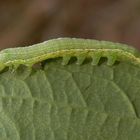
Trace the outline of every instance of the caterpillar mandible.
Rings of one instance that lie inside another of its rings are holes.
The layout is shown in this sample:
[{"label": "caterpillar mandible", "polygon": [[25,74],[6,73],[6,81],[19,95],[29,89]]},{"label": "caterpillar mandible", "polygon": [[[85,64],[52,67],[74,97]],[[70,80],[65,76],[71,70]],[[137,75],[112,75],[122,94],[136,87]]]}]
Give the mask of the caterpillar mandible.
[{"label": "caterpillar mandible", "polygon": [[130,46],[123,44],[119,43],[115,43],[107,41],[101,41],[90,39],[70,38],[57,38],[59,39],[54,39],[46,41],[41,43],[26,47],[11,48],[5,49],[0,52],[0,70],[2,70],[6,67],[11,67],[12,65],[15,69],[16,68],[21,64],[31,67],[36,63],[40,62],[44,60],[52,58],[61,57],[63,58],[62,65],[67,65],[72,57],[76,57],[77,59],[77,64],[81,65],[85,59],[85,58],[89,57],[93,59],[92,60],[91,64],[93,65],[97,65],[98,64],[101,57],[106,57],[107,59],[107,65],[113,65],[117,59],[117,61],[127,61],[133,62],[131,63],[140,65],[140,56],[138,51]]}]

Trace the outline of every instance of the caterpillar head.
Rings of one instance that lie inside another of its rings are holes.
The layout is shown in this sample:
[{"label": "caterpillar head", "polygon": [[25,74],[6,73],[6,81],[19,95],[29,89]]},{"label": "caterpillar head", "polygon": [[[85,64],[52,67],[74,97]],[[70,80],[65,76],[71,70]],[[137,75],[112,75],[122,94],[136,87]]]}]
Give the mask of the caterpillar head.
[{"label": "caterpillar head", "polygon": [[2,71],[5,67],[4,59],[4,55],[0,53],[0,71]]}]

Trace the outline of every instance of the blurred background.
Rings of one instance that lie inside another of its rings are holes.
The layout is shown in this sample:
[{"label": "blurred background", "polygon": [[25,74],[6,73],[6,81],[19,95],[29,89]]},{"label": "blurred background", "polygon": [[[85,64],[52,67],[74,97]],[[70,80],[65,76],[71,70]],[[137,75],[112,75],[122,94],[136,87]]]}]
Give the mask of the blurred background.
[{"label": "blurred background", "polygon": [[0,2],[0,49],[11,47],[25,46],[41,42],[49,39],[61,37],[72,37],[89,38],[101,40],[117,41],[119,42],[128,44],[138,48],[140,48],[140,0],[5,0]]}]

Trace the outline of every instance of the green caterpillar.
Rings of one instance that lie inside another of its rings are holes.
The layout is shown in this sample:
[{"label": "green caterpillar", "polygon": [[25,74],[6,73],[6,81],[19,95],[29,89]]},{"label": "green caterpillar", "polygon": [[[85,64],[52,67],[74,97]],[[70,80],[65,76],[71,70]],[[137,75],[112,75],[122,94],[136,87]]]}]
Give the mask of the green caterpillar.
[{"label": "green caterpillar", "polygon": [[89,57],[93,59],[92,60],[91,64],[93,65],[97,65],[98,64],[101,57],[107,57],[107,65],[113,65],[117,59],[117,61],[129,61],[133,63],[133,64],[137,64],[140,65],[140,57],[139,52],[135,49],[124,44],[119,43],[115,43],[107,41],[100,41],[89,39],[69,38],[57,38],[59,39],[54,39],[46,41],[42,43],[37,44],[27,47],[11,48],[3,50],[0,53],[0,70],[2,70],[6,67],[12,67],[16,68],[21,64],[25,65],[30,67],[36,63],[40,62],[44,60],[52,58],[61,57],[63,58],[62,65],[67,65],[72,56],[77,58],[77,64],[82,64],[85,59]]}]

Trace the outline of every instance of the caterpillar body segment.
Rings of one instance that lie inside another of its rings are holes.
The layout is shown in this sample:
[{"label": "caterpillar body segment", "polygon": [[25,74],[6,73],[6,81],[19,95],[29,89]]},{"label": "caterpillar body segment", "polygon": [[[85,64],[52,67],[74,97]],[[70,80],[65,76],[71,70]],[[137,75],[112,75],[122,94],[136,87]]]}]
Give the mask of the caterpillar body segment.
[{"label": "caterpillar body segment", "polygon": [[133,64],[140,65],[140,58],[139,52],[135,49],[127,45],[119,43],[115,43],[107,41],[100,41],[89,39],[69,38],[57,38],[59,39],[54,39],[46,41],[41,43],[26,47],[12,48],[6,49],[1,51],[0,54],[0,70],[2,70],[6,67],[12,67],[16,68],[20,65],[22,64],[27,66],[30,67],[36,63],[40,62],[44,60],[54,58],[61,57],[63,58],[62,63],[63,65],[67,65],[72,57],[76,57],[77,59],[77,64],[80,65],[83,63],[86,58],[91,58],[92,60],[91,64],[96,66],[99,62],[101,57],[106,57],[107,59],[107,65],[112,65],[117,61],[129,61],[133,63]]}]

